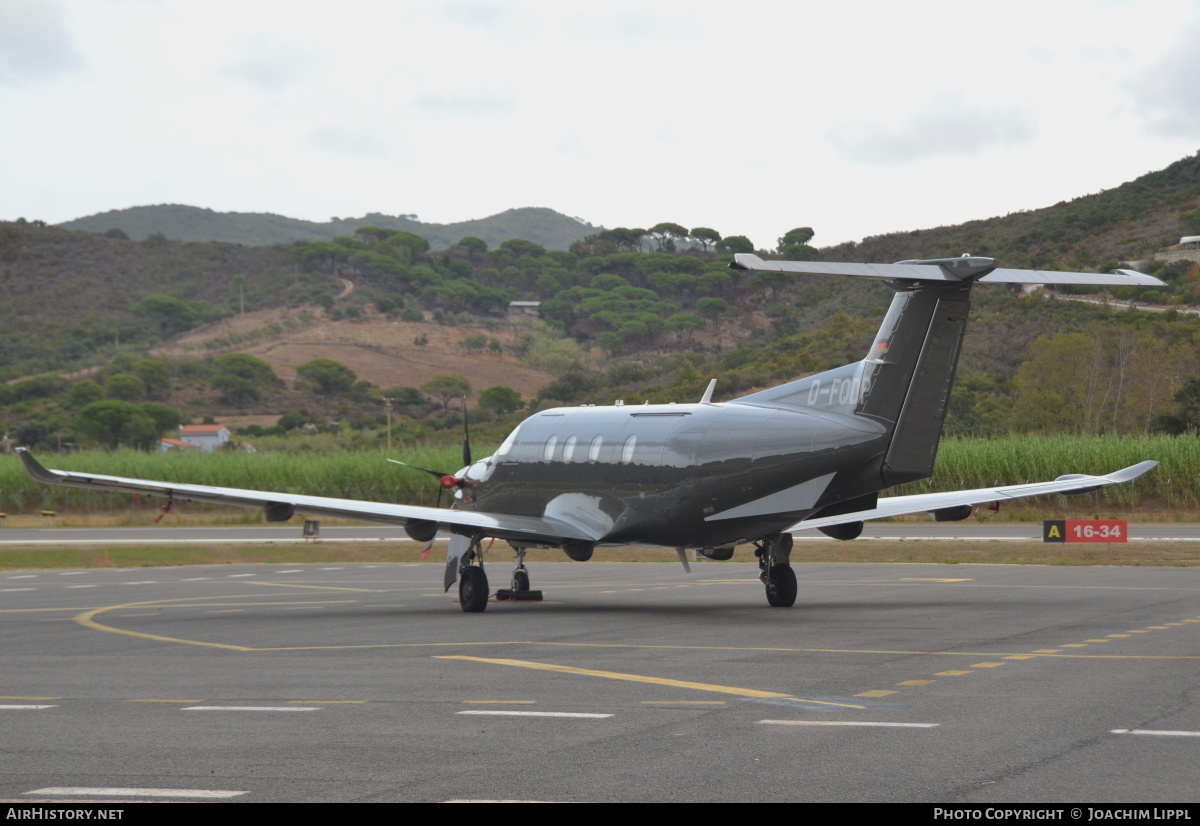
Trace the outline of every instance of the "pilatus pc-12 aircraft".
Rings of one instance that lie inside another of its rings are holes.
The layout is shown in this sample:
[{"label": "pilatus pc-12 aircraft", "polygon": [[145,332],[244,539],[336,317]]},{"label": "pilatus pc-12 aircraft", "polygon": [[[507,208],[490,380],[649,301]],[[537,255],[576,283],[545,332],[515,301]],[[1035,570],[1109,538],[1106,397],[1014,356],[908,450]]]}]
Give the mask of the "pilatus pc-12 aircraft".
[{"label": "pilatus pc-12 aircraft", "polygon": [[445,589],[458,582],[461,609],[483,612],[490,597],[481,544],[487,538],[506,540],[517,552],[509,589],[497,592],[497,598],[541,598],[531,590],[523,557],[529,547],[560,547],[572,560],[587,561],[598,546],[639,543],[677,548],[686,569],[687,548],[716,560],[730,559],[737,545],[753,544],[770,606],[792,607],[798,586],[790,561],[793,531],[812,528],[844,540],[859,536],[864,520],[927,511],[938,521],[965,520],[977,504],[1020,497],[1084,492],[1134,479],[1158,464],[1149,460],[1104,476],[1068,474],[1049,482],[879,499],[880,490],[931,476],[975,283],[1064,284],[1165,286],[1156,278],[1130,271],[1100,274],[1001,269],[992,259],[972,256],[881,265],[771,261],[741,253],[731,266],[740,270],[882,278],[896,293],[867,355],[860,361],[725,402],[712,401],[713,381],[698,403],[563,407],[539,412],[522,421],[490,458],[472,462],[464,439],[464,469],[439,477],[457,500],[450,509],[140,480],[45,469],[25,450],[20,455],[30,475],[44,483],[262,508],[267,521],[285,521],[297,513],[402,525],[412,539],[429,543],[441,529],[452,533],[444,577]]}]

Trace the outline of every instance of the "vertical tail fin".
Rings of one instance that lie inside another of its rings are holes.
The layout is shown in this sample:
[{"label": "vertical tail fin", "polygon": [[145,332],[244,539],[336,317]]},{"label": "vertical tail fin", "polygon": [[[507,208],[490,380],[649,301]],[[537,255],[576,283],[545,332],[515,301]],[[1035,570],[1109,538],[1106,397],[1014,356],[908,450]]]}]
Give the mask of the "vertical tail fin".
[{"label": "vertical tail fin", "polygon": [[881,470],[885,487],[931,476],[956,369],[970,305],[970,289],[976,281],[1006,283],[1048,283],[1165,286],[1160,280],[1137,272],[1120,271],[1116,274],[1068,273],[998,269],[991,258],[973,257],[902,262],[892,265],[765,261],[753,255],[737,255],[732,268],[820,275],[844,275],[883,279],[897,292],[866,357],[861,361],[732,400],[736,403],[770,407],[818,410],[850,417],[865,417],[887,426],[892,434]]}]

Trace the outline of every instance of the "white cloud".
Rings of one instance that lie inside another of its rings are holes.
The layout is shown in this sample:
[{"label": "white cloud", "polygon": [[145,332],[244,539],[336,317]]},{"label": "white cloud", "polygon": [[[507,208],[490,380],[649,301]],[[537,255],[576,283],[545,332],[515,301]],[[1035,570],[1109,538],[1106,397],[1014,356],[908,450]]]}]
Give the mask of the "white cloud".
[{"label": "white cloud", "polygon": [[293,43],[273,41],[260,34],[249,38],[240,56],[226,63],[220,70],[224,76],[247,84],[266,92],[275,92],[308,79],[320,65],[320,60],[315,54]]},{"label": "white cloud", "polygon": [[1177,30],[1174,45],[1163,55],[1162,59],[1144,71],[1127,86],[1135,100],[1135,109],[1145,119],[1147,128],[1151,133],[1171,138],[1200,139],[1200,20],[1196,20]]},{"label": "white cloud", "polygon": [[895,121],[864,121],[830,129],[825,138],[847,159],[870,165],[903,165],[929,158],[951,156],[975,156],[993,147],[1027,143],[1037,137],[1038,127],[1032,113],[1020,108],[988,109],[967,104],[960,93],[935,97],[922,109]]},{"label": "white cloud", "polygon": [[62,3],[55,0],[0,0],[0,83],[14,83],[52,77],[81,68],[82,63],[67,27]]},{"label": "white cloud", "polygon": [[433,116],[454,116],[487,119],[506,116],[515,111],[517,105],[515,100],[509,97],[490,93],[482,89],[464,93],[431,93],[420,95],[413,100],[413,104],[419,109]]},{"label": "white cloud", "polygon": [[443,4],[440,10],[446,19],[451,23],[485,29],[492,29],[508,21],[513,16],[512,9],[497,3],[486,2],[482,0],[452,0]]},{"label": "white cloud", "polygon": [[393,154],[395,148],[393,143],[387,139],[379,129],[370,127],[357,128],[333,125],[322,125],[309,130],[307,137],[310,144],[316,148],[328,152],[366,159],[378,159],[387,157]]}]

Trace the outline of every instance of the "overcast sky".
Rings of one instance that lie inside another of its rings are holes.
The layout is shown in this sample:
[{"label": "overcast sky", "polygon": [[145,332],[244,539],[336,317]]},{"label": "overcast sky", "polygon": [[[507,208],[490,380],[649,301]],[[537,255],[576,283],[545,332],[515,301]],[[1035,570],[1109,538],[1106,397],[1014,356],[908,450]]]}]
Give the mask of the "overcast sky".
[{"label": "overcast sky", "polygon": [[1118,185],[1200,150],[1200,3],[1192,1],[1046,0],[998,4],[919,2],[572,2],[366,0],[259,2],[252,0],[0,0],[0,219],[35,218],[54,223],[126,206],[168,203],[323,220],[382,212],[442,223],[484,217],[516,206],[545,206],[603,226],[650,226],[663,220],[743,235],[765,248],[792,226],[813,226],[818,246],[1034,208]]}]

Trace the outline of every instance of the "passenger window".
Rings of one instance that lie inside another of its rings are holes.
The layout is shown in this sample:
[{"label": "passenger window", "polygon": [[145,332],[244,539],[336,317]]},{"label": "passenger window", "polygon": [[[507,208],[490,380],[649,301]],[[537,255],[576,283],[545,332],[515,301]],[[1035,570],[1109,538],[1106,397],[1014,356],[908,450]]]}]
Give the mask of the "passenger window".
[{"label": "passenger window", "polygon": [[591,462],[597,462],[599,459],[601,449],[603,442],[602,436],[598,435],[591,442],[588,453],[588,460]]},{"label": "passenger window", "polygon": [[543,454],[543,461],[548,462],[552,461],[557,443],[557,436],[551,436],[545,446]]},{"label": "passenger window", "polygon": [[571,435],[564,444],[562,459],[565,462],[572,462],[575,446],[577,442],[577,438],[575,435]]},{"label": "passenger window", "polygon": [[636,435],[631,435],[626,440],[622,449],[621,460],[623,464],[631,464],[636,446],[637,439]]}]

